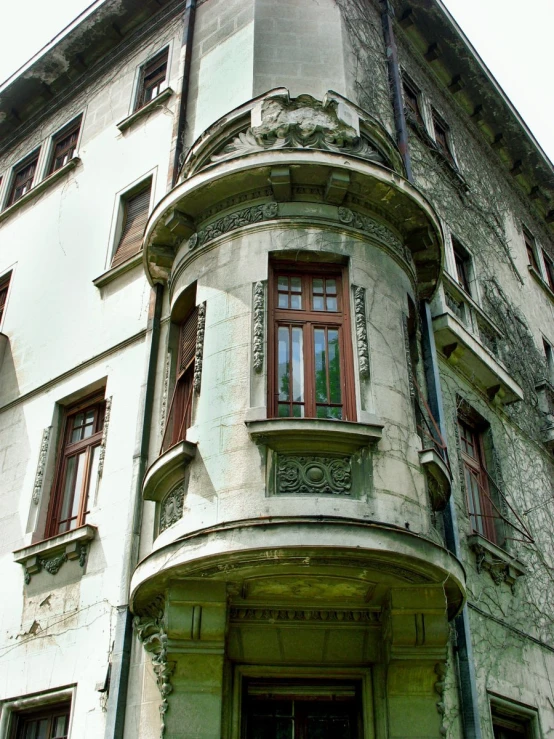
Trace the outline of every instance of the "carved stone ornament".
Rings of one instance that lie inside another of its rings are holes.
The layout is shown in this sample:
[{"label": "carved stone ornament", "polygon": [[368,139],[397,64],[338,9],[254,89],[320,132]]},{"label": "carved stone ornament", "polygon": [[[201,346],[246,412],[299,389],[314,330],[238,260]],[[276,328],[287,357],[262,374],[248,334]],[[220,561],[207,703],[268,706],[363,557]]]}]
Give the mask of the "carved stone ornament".
[{"label": "carved stone ornament", "polygon": [[265,299],[265,287],[263,282],[256,282],[254,290],[254,310],[253,353],[253,364],[255,372],[259,373],[263,370],[264,356],[264,321]]},{"label": "carved stone ornament", "polygon": [[498,585],[505,583],[509,586],[514,594],[517,578],[525,574],[526,571],[524,565],[518,560],[507,553],[502,551],[494,545],[487,544],[484,540],[479,540],[474,534],[468,538],[468,543],[470,548],[474,552],[476,559],[476,568],[478,573],[488,572],[494,583]]},{"label": "carved stone ornament", "polygon": [[52,575],[56,575],[64,563],[72,559],[77,559],[81,568],[85,566],[88,549],[88,544],[85,542],[78,542],[74,553],[70,556],[65,552],[53,556],[45,557],[33,557],[32,561],[28,561],[24,568],[24,579],[26,584],[30,583],[32,575],[37,574],[44,570]]},{"label": "carved stone ornament", "polygon": [[43,486],[44,474],[49,444],[51,435],[52,425],[44,429],[42,437],[39,455],[33,490],[32,500],[35,505],[38,505]]},{"label": "carved stone ornament", "polygon": [[184,499],[186,493],[185,484],[181,483],[167,494],[161,504],[159,531],[161,533],[182,518],[183,514]]},{"label": "carved stone ornament", "polygon": [[152,655],[152,662],[162,700],[159,708],[161,723],[160,737],[163,739],[166,727],[165,722],[165,716],[169,707],[168,697],[173,690],[170,680],[171,675],[175,667],[174,663],[168,662],[167,655],[167,646],[168,638],[163,626],[163,614],[161,610],[155,617],[147,616],[135,617],[133,623],[137,635],[145,650]]},{"label": "carved stone ornament", "polygon": [[188,248],[191,250],[199,248],[203,246],[210,241],[224,234],[241,227],[267,220],[275,218],[278,214],[278,207],[277,203],[271,202],[269,203],[256,205],[247,207],[225,216],[215,221],[191,236],[188,242]]},{"label": "carved stone ornament", "polygon": [[112,403],[112,395],[106,399],[104,421],[102,437],[99,454],[98,471],[98,477],[100,478],[103,473],[104,462],[108,431],[109,427]]},{"label": "carved stone ornament", "polygon": [[212,161],[219,162],[233,157],[271,150],[290,149],[315,149],[355,156],[381,164],[385,163],[384,157],[365,139],[359,135],[358,131],[338,116],[339,101],[327,96],[322,103],[309,95],[305,94],[293,99],[281,95],[265,99],[261,106],[261,121],[260,125],[250,127],[225,146],[220,154],[212,156]]},{"label": "carved stone ornament", "polygon": [[206,306],[205,302],[199,305],[198,314],[197,330],[195,354],[195,360],[193,380],[193,386],[196,393],[200,393],[202,369],[204,345],[205,324]]},{"label": "carved stone ornament", "polygon": [[436,703],[437,711],[441,719],[440,729],[439,731],[441,736],[447,736],[447,731],[444,722],[445,709],[444,698],[446,667],[444,663],[440,662],[435,665],[434,671],[437,676],[437,680],[434,685],[434,689],[438,697],[438,701]]},{"label": "carved stone ornament", "polygon": [[313,495],[326,494],[343,495],[347,496],[351,495],[351,462],[350,457],[334,457],[282,455],[278,456],[276,492],[280,494],[309,494]]},{"label": "carved stone ornament", "polygon": [[164,370],[164,376],[162,393],[160,415],[160,432],[163,436],[165,429],[165,425],[167,410],[169,391],[169,384],[171,364],[171,356],[168,352],[166,359]]},{"label": "carved stone ornament", "polygon": [[272,623],[277,621],[294,622],[305,622],[326,624],[331,623],[348,623],[355,624],[360,623],[367,624],[371,623],[378,624],[381,616],[380,611],[366,610],[333,610],[307,609],[303,610],[275,608],[230,608],[230,620],[236,622],[255,621],[260,622],[264,621]]},{"label": "carved stone ornament", "polygon": [[403,333],[405,351],[408,375],[409,389],[410,397],[415,400],[415,388],[411,355],[410,343],[408,327],[408,316],[403,315],[402,327]]},{"label": "carved stone ornament", "polygon": [[365,294],[365,289],[361,287],[356,287],[354,296],[355,310],[355,324],[360,376],[365,379],[369,378],[370,372],[366,311]]}]

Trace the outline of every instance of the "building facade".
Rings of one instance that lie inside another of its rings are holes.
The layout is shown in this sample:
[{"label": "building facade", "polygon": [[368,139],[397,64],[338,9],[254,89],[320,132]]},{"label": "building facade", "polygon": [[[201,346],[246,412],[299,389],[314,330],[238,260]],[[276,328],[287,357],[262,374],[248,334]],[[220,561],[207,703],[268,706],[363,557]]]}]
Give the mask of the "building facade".
[{"label": "building facade", "polygon": [[436,0],[185,0],[97,2],[0,88],[0,551],[4,598],[0,611],[0,737],[223,739],[469,737],[541,739],[554,730],[553,514],[554,474],[554,178],[552,165],[441,3]]}]

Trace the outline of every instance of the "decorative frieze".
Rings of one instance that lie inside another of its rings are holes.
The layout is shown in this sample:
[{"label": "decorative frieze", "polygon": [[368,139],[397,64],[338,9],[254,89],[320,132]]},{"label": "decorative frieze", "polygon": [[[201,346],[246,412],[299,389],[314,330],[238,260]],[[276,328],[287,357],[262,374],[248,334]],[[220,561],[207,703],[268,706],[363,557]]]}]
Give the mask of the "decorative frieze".
[{"label": "decorative frieze", "polygon": [[236,622],[244,622],[249,621],[273,623],[278,622],[305,622],[336,625],[337,623],[352,624],[379,624],[381,616],[381,610],[341,610],[313,609],[257,608],[230,608],[230,620]]},{"label": "decorative frieze", "polygon": [[106,399],[104,421],[102,437],[99,453],[98,472],[99,479],[103,473],[104,462],[106,446],[111,413],[112,401],[112,395]]},{"label": "decorative frieze", "polygon": [[403,333],[405,353],[408,373],[409,393],[412,400],[415,399],[415,388],[413,372],[413,368],[411,354],[410,342],[408,326],[408,316],[403,315],[402,327]]},{"label": "decorative frieze", "polygon": [[350,496],[352,483],[351,458],[347,457],[301,456],[291,455],[279,455],[277,463],[276,484],[276,493],[281,494],[309,494],[313,495],[328,494]]},{"label": "decorative frieze", "polygon": [[253,340],[253,364],[255,372],[259,373],[262,371],[264,362],[264,323],[265,301],[265,287],[263,282],[256,282],[254,290],[254,307],[253,311],[254,317]]},{"label": "decorative frieze", "polygon": [[196,393],[200,393],[204,345],[205,323],[206,306],[205,302],[198,305],[198,317],[197,332],[195,354],[195,360],[193,380],[193,386]]},{"label": "decorative frieze", "polygon": [[176,487],[171,490],[161,503],[160,519],[159,526],[159,532],[161,533],[182,518],[183,514],[184,499],[186,492],[186,488],[185,483],[181,483]]},{"label": "decorative frieze", "polygon": [[32,500],[35,505],[39,503],[43,485],[46,462],[51,434],[52,426],[50,426],[44,429],[42,437],[38,461],[33,490]]},{"label": "decorative frieze", "polygon": [[278,207],[277,203],[271,202],[264,204],[260,204],[242,209],[227,215],[215,221],[191,236],[188,242],[188,248],[191,250],[199,248],[203,246],[214,239],[238,228],[274,218],[278,215]]},{"label": "decorative frieze", "polygon": [[138,637],[146,651],[151,654],[153,667],[162,700],[159,708],[161,724],[160,738],[163,739],[166,727],[165,716],[169,708],[168,697],[173,689],[170,679],[175,667],[174,663],[168,661],[167,654],[168,638],[163,626],[163,612],[160,612],[156,617],[146,616],[134,618],[133,624]]},{"label": "decorative frieze", "polygon": [[339,220],[343,223],[362,231],[384,243],[410,264],[412,260],[410,250],[400,240],[396,235],[385,226],[370,217],[351,210],[345,207],[339,207],[338,212]]},{"label": "decorative frieze", "polygon": [[355,313],[355,324],[360,376],[365,379],[369,378],[370,371],[366,312],[365,293],[365,289],[361,287],[356,287],[354,295]]}]

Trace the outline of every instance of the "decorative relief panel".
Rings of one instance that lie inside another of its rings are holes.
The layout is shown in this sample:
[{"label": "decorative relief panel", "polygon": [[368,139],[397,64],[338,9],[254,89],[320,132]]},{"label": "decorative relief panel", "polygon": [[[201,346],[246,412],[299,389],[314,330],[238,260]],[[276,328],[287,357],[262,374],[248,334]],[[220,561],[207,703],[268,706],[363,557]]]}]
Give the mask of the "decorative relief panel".
[{"label": "decorative relief panel", "polygon": [[356,287],[354,296],[355,308],[355,321],[356,335],[359,363],[359,370],[361,377],[365,379],[369,378],[370,372],[366,311],[365,294],[365,289],[361,287]]},{"label": "decorative relief panel", "polygon": [[395,252],[399,256],[410,264],[412,263],[412,258],[410,250],[400,240],[395,234],[382,224],[369,217],[345,207],[339,207],[338,212],[339,220],[343,223],[358,229],[381,241]]},{"label": "decorative relief panel", "polygon": [[253,364],[255,372],[259,373],[263,370],[264,356],[264,322],[265,300],[265,287],[263,282],[256,282],[254,290],[254,306],[253,310],[254,318],[253,343]]},{"label": "decorative relief panel", "polygon": [[205,302],[199,305],[198,312],[197,337],[196,339],[195,360],[193,380],[193,385],[195,392],[200,393],[203,358],[205,326],[206,305]]},{"label": "decorative relief panel", "polygon": [[337,610],[305,609],[261,608],[230,608],[230,620],[236,622],[251,621],[272,623],[277,621],[294,622],[305,622],[326,624],[347,623],[354,624],[358,623],[371,624],[379,624],[381,617],[381,610]]},{"label": "decorative relief panel", "polygon": [[161,503],[159,530],[160,533],[168,528],[182,518],[183,514],[184,499],[186,492],[186,484],[182,483],[171,490]]},{"label": "decorative relief panel", "polygon": [[168,353],[166,357],[164,372],[164,377],[160,413],[160,432],[163,436],[165,430],[165,426],[169,393],[169,384],[171,364],[171,355]]},{"label": "decorative relief panel", "polygon": [[276,494],[304,494],[313,495],[328,494],[350,496],[352,484],[351,457],[345,457],[301,456],[291,455],[279,455],[277,460],[276,481]]},{"label": "decorative relief panel", "polygon": [[112,395],[106,399],[104,421],[102,437],[99,454],[98,473],[99,478],[102,476],[103,472],[106,445],[111,413],[112,401]]},{"label": "decorative relief panel", "polygon": [[37,574],[44,570],[52,575],[56,575],[64,564],[68,561],[73,560],[78,560],[80,567],[84,568],[86,562],[88,550],[88,542],[78,542],[65,548],[67,549],[60,553],[44,557],[38,556],[29,558],[24,565],[24,579],[26,584],[29,584],[33,575]]},{"label": "decorative relief panel", "polygon": [[374,162],[385,163],[384,157],[370,142],[359,135],[358,131],[339,117],[338,112],[339,106],[338,101],[326,96],[322,103],[309,95],[305,94],[291,100],[286,96],[276,96],[263,101],[261,109],[261,125],[250,127],[227,144],[219,155],[212,156],[212,161],[221,161],[234,157],[263,151],[285,149],[316,149],[361,157]]},{"label": "decorative relief panel", "polygon": [[50,426],[44,429],[42,438],[33,490],[32,500],[35,505],[38,505],[42,489],[47,456],[51,434],[52,426]]},{"label": "decorative relief panel", "polygon": [[142,643],[144,649],[152,655],[152,662],[162,700],[159,708],[161,721],[160,736],[163,739],[166,727],[165,716],[169,708],[168,698],[173,690],[170,679],[176,664],[167,660],[168,637],[163,626],[163,611],[153,617],[149,616],[135,617],[133,623],[137,636]]}]

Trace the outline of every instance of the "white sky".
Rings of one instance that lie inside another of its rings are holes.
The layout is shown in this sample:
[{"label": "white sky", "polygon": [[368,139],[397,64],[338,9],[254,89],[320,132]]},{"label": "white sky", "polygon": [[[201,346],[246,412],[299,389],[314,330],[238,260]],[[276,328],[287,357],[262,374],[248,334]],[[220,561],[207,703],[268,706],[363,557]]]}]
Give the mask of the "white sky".
[{"label": "white sky", "polygon": [[[554,162],[554,95],[552,83],[554,0],[447,0],[443,1],[515,106],[549,157]],[[21,0],[4,4],[2,11],[3,42],[0,46],[0,81],[6,79],[90,4],[90,0]]]}]

